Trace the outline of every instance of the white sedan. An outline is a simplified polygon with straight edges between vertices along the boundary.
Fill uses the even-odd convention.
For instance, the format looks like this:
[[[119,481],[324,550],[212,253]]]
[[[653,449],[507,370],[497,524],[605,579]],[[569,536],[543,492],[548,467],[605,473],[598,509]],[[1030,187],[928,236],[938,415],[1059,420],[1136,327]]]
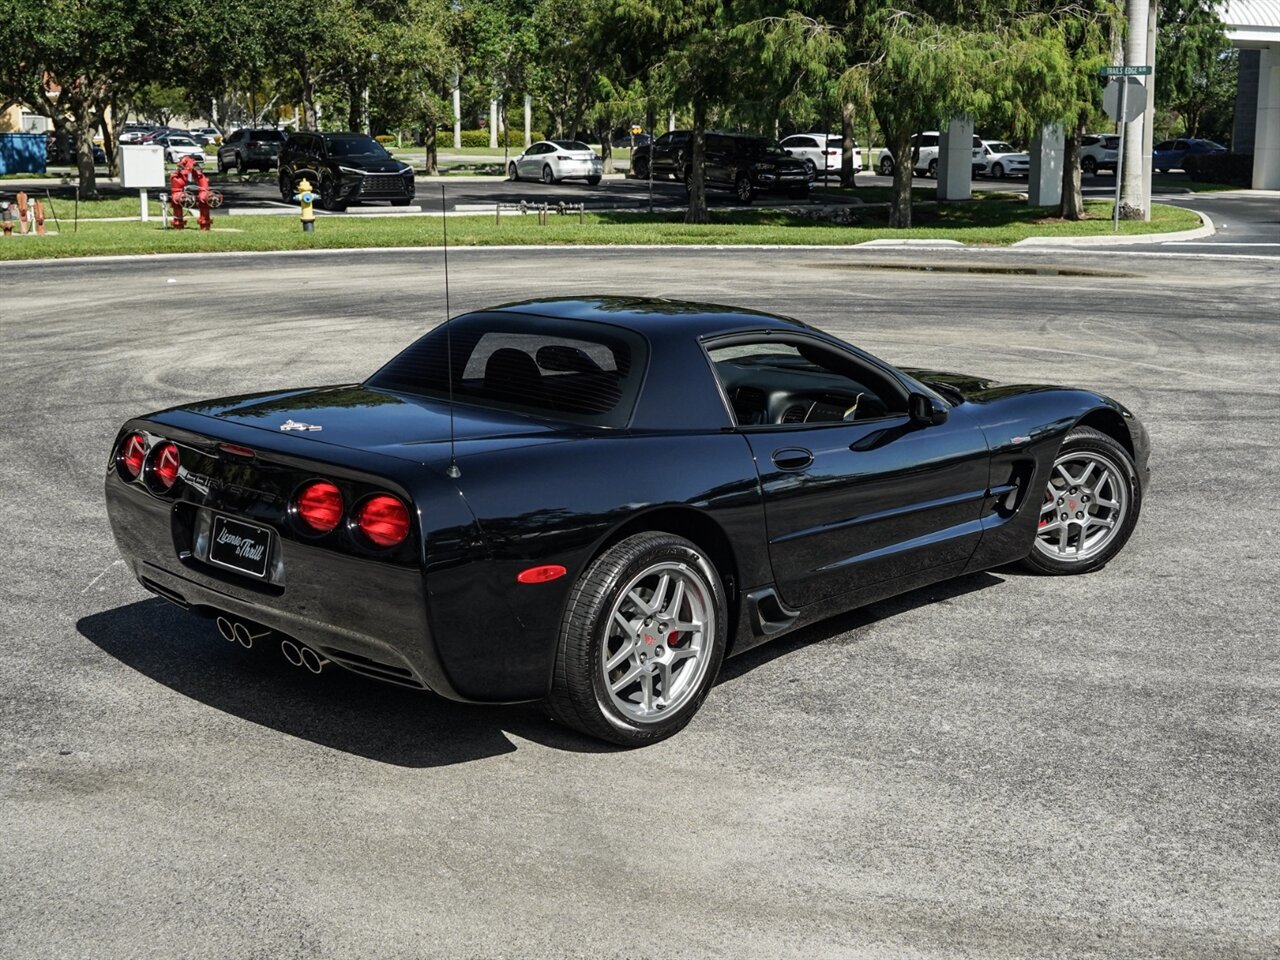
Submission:
[[[565,179],[584,179],[593,186],[600,182],[603,172],[603,161],[588,145],[578,140],[537,141],[509,163],[507,173],[510,180],[536,179],[550,185]]]
[[[1030,159],[1027,153],[1017,150],[1007,142],[983,140],[981,161],[984,174],[997,178],[1003,178],[1007,176],[1029,176]],[[979,160],[975,156],[975,164]]]
[[[165,161],[169,163],[175,163],[184,156],[191,155],[203,160],[205,155],[203,147],[188,137],[175,135],[168,138],[165,143]]]
[[[843,141],[839,135],[818,133],[794,134],[781,141],[780,146],[794,157],[805,162],[811,177],[826,177],[830,175],[839,175],[841,170]],[[861,170],[862,162],[861,150],[855,142],[853,149],[853,163],[855,172]]]

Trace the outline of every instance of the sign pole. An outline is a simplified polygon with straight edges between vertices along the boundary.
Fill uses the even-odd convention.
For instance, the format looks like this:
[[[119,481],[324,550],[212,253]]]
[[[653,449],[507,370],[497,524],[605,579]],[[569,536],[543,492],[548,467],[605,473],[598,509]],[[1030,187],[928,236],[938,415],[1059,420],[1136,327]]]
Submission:
[[[1121,119],[1115,176],[1116,180],[1113,213],[1113,232],[1118,232],[1119,211],[1122,181],[1122,173],[1125,161],[1125,131],[1128,124],[1125,120],[1126,114],[1128,84],[1123,78],[1121,82],[1119,112]]]

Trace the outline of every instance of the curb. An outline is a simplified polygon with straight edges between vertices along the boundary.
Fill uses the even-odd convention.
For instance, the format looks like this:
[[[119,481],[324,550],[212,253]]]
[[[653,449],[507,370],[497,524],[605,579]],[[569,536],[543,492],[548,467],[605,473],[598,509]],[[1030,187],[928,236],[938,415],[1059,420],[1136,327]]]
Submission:
[[[1115,235],[1103,235],[1084,237],[1059,237],[1027,238],[1010,244],[1010,248],[1049,247],[1089,247],[1144,244],[1160,244],[1198,239],[1214,235],[1216,230],[1210,217],[1201,211],[1191,210],[1203,221],[1200,227],[1177,232]]]

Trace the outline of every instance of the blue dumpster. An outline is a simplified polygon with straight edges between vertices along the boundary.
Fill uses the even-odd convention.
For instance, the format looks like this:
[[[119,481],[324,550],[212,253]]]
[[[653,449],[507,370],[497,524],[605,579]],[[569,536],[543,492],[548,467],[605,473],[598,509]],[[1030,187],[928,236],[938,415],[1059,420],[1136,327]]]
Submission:
[[[46,172],[46,136],[42,133],[0,133],[0,174],[33,173],[42,174]]]

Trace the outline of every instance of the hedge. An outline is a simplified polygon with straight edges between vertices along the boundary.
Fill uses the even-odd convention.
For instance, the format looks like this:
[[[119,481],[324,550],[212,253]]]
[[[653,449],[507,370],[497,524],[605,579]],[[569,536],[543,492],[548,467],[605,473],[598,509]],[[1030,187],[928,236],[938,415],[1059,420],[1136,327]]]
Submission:
[[[1253,154],[1220,153],[1188,155],[1184,161],[1184,169],[1193,181],[1210,183],[1251,185],[1253,170]]]
[[[462,130],[461,135],[461,146],[465,148],[485,148],[490,146],[490,135],[488,130]],[[524,144],[523,130],[508,129],[506,134],[507,146],[523,148]],[[439,146],[452,146],[452,133],[447,131],[440,131],[437,135],[437,142]],[[542,131],[532,130],[530,134],[530,143],[546,139],[545,135]],[[501,134],[498,139],[498,146],[502,147],[502,139]]]

